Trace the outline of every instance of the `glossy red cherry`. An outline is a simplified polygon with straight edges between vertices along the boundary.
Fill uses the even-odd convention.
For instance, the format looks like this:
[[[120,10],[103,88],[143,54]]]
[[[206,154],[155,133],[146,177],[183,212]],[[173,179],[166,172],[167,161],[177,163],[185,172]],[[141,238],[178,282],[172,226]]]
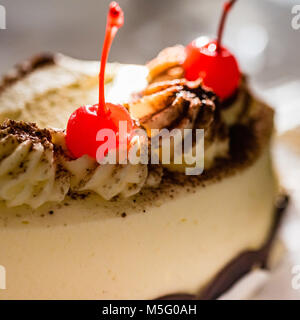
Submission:
[[[123,106],[105,102],[104,89],[105,68],[109,51],[111,46],[112,41],[115,36],[118,29],[123,26],[124,18],[123,11],[115,1],[110,4],[107,20],[106,32],[103,46],[99,77],[99,104],[91,106],[82,106],[74,112],[69,119],[66,134],[66,143],[69,150],[74,157],[78,158],[84,155],[88,155],[96,159],[97,150],[105,141],[97,141],[97,135],[100,130],[105,129],[111,129],[115,135],[116,144],[108,147],[106,153],[111,149],[119,147],[119,143],[129,143],[133,129],[134,123],[127,109]],[[127,132],[120,132],[120,125],[121,121],[126,121]],[[121,134],[126,136],[120,136]],[[98,161],[103,159],[97,159]]]
[[[222,99],[225,99],[229,97],[235,92],[238,87],[240,79],[240,73],[236,58],[225,48],[221,46],[217,52],[217,41],[210,41],[206,44],[199,47],[198,44],[200,39],[196,39],[186,47],[187,56],[185,62],[184,61],[185,76],[188,80],[195,80],[199,78],[202,78],[205,85],[213,89],[216,94]]]
[[[218,36],[218,40],[210,40],[205,37],[201,37],[191,42],[186,48],[186,58],[183,64],[185,71],[185,77],[189,80],[195,80],[201,77],[205,85],[213,89],[216,94],[223,100],[230,97],[237,89],[240,81],[241,75],[237,61],[233,54],[221,45],[224,26],[228,12],[235,2],[235,0],[224,3],[225,5],[219,27]]]
[[[109,129],[113,130],[116,136],[116,146],[113,145],[109,146],[105,154],[109,151],[108,149],[118,148],[120,141],[120,129],[119,125],[121,121],[127,121],[127,136],[122,138],[128,143],[130,142],[132,130],[133,130],[134,124],[127,111],[124,106],[106,103],[106,107],[109,108],[109,114],[99,117],[98,113],[99,109],[98,105],[83,106],[77,109],[71,116],[68,123],[66,139],[67,147],[75,158],[78,158],[86,154],[96,159],[96,154],[98,149],[104,141],[97,141],[96,137],[100,129]]]

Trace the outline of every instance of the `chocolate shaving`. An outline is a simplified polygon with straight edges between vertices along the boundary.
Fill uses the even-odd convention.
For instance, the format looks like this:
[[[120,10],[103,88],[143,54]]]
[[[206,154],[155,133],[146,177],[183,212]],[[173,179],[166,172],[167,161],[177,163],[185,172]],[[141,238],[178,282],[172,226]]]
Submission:
[[[46,129],[41,129],[34,123],[30,123],[22,121],[6,120],[0,126],[0,139],[1,139],[7,136],[13,136],[19,143],[29,140],[35,143],[41,143],[45,147],[52,146],[52,139],[50,130]]]
[[[4,75],[0,83],[0,93],[2,92],[8,87],[12,85],[34,71],[34,70],[38,69],[47,65],[55,64],[55,61],[57,56],[55,54],[49,53],[43,53],[36,55],[29,59],[22,62],[22,63],[18,64],[10,71]]]

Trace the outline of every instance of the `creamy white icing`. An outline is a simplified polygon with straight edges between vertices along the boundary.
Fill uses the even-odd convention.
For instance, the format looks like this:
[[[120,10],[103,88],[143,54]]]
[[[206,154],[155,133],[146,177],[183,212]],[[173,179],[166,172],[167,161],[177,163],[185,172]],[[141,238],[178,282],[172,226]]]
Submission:
[[[158,186],[163,172],[154,175],[153,170],[149,173],[146,165],[104,165],[98,166],[94,160],[84,157],[74,161],[65,159],[60,163],[48,150],[36,143],[32,151],[33,155],[28,156],[34,169],[35,175],[22,175],[18,181],[11,178],[11,184],[18,183],[21,178],[25,185],[31,179],[38,182],[31,183],[39,185],[44,192],[39,191],[39,196],[30,199],[36,187],[32,191],[20,192],[16,195],[12,195],[6,181],[3,177],[3,197],[0,192],[0,198],[8,201],[8,205],[28,204],[33,207],[37,207],[48,201],[61,201],[69,191],[84,192],[93,191],[108,201],[117,195],[128,197],[139,192],[143,186]],[[17,119],[38,120],[42,127],[49,123],[53,126],[64,128],[70,112],[80,105],[97,101],[97,80],[98,64],[94,62],[82,62],[62,56],[55,65],[46,66],[34,71],[23,79],[5,89],[0,95],[0,120],[7,116]],[[170,105],[178,114],[168,113],[174,121],[184,109],[187,101],[191,104],[186,115],[177,125],[180,129],[189,128],[194,128],[198,113],[201,109],[201,104],[197,96],[192,94],[181,82],[170,88],[162,83],[163,90],[146,95],[137,102],[130,104],[130,108],[136,118],[140,119],[152,112],[161,113],[160,120],[167,117],[164,113]],[[130,94],[143,89],[147,84],[147,68],[140,66],[122,66],[111,64],[108,69],[107,81],[111,81],[106,87],[107,99],[118,103],[130,100]],[[229,138],[213,137],[210,131],[210,121],[207,121],[204,159],[205,169],[212,167],[218,157],[226,157],[229,149]],[[61,164],[71,176],[69,180],[63,179],[63,188],[60,184],[62,179],[57,178],[56,170]],[[48,173],[43,175],[39,173],[44,168],[37,160],[40,154],[48,159]],[[64,133],[56,134],[52,136],[53,144],[64,145]],[[177,166],[172,164],[166,166],[169,170],[182,171],[186,168],[185,164]],[[129,86],[127,75],[131,73],[136,75],[134,84]],[[28,142],[24,141],[20,146],[25,151]],[[183,87],[186,92],[182,93]]]
[[[183,186],[175,185],[175,197],[160,197],[152,202],[147,196],[147,213],[143,214],[139,208],[132,212],[131,199],[114,202],[99,201],[98,197],[93,197],[87,202],[83,202],[70,200],[70,205],[57,208],[53,216],[47,215],[41,220],[40,215],[45,214],[45,208],[38,209],[34,215],[28,208],[23,207],[10,209],[0,203],[1,218],[1,235],[0,250],[3,264],[7,267],[9,284],[8,290],[0,292],[2,298],[64,299],[68,298],[123,299],[151,299],[174,292],[182,292],[195,293],[207,285],[226,264],[246,249],[253,250],[261,248],[273,223],[273,213],[276,190],[268,151],[269,147],[265,145],[265,151],[254,164],[237,174],[204,188],[200,186],[194,188],[188,193]],[[97,166],[92,159],[77,159],[77,175],[72,176],[70,181],[71,189],[86,184]],[[157,183],[157,180],[150,171],[145,184]],[[127,219],[122,219],[117,216],[126,207]],[[32,275],[37,276],[40,281],[33,281]],[[85,173],[86,169],[91,169],[90,174]],[[22,215],[21,221],[16,215]]]
[[[116,196],[129,197],[139,192],[146,183],[148,176],[148,166],[144,164],[103,164],[99,165],[96,161],[87,155],[72,161],[67,155],[65,144],[65,133],[57,130],[40,130],[34,125],[21,122],[7,121],[0,128],[0,175],[0,199],[5,200],[8,207],[24,205],[28,205],[35,209],[49,201],[61,202],[69,192],[78,193],[94,192],[106,200],[109,200]],[[157,177],[147,185],[157,185],[160,181]]]
[[[73,176],[71,182],[73,190],[84,191],[93,191],[105,199],[109,200],[118,195],[125,197],[129,197],[139,192],[144,185],[148,175],[148,169],[147,165],[140,164],[134,165],[130,164],[122,165],[106,164],[98,165],[94,160],[87,156],[84,156],[76,160],[65,162],[65,166]]]
[[[46,214],[44,218],[39,217],[44,214],[52,207],[41,208],[34,214],[28,209],[23,207],[10,209],[0,204],[1,220],[1,239],[0,244],[1,262],[8,269],[8,290],[0,290],[0,299],[153,299],[169,294],[181,292],[195,294],[207,286],[226,265],[244,251],[255,251],[262,247],[273,224],[274,215],[275,183],[271,168],[270,158],[266,144],[264,154],[252,165],[232,176],[206,186],[192,187],[189,193],[184,186],[174,185],[168,186],[168,196],[162,193],[153,199],[150,192],[136,198],[137,204],[130,199],[122,199],[112,202],[92,197],[87,201],[69,200],[69,205],[54,209],[54,215]],[[147,207],[139,206],[140,201],[146,201]],[[169,192],[174,189],[174,197],[169,197]],[[125,210],[127,215],[125,219],[120,216]],[[6,227],[4,218],[8,219],[9,223]],[[15,214],[21,214],[23,218],[17,218]],[[39,281],[33,281],[33,277],[38,277]]]
[[[98,81],[99,63],[88,61],[84,62],[61,55],[57,55],[54,64],[47,65],[36,69],[18,81],[5,87],[0,96],[0,123],[7,119],[20,120],[37,123],[39,127],[52,127],[65,129],[69,115],[78,107],[85,104],[93,104],[97,102],[98,96]],[[105,80],[107,84],[112,81],[118,69],[118,64],[108,64],[106,70],[106,76]]]
[[[170,164],[162,163],[165,167],[172,171],[177,171],[184,172],[187,167],[195,167],[201,163],[200,167],[204,165],[205,170],[211,168],[215,163],[216,159],[228,157],[229,151],[229,137],[227,132],[222,129],[220,122],[216,113],[216,107],[214,103],[215,96],[209,91],[205,91],[199,81],[189,82],[183,79],[176,79],[167,81],[153,83],[149,87],[145,89],[143,97],[128,104],[128,107],[133,116],[138,119],[143,127],[148,130],[148,135],[153,137],[153,129],[180,129],[181,137],[177,140],[176,144],[182,144],[184,137],[184,129],[204,129],[204,136],[205,144],[204,151],[197,155],[198,159],[196,163],[190,166],[186,164],[185,160],[188,156],[187,152],[180,156],[180,159],[176,158],[183,164],[177,165],[178,161],[174,161],[175,155]],[[161,143],[161,147],[158,153],[163,153],[165,143]],[[174,149],[173,140],[171,142],[171,154]],[[195,156],[196,145],[192,149]]]
[[[63,200],[69,189],[69,178],[68,174],[59,171],[54,155],[53,148],[45,147],[41,142],[35,143],[29,139],[19,143],[14,136],[9,135],[0,140],[0,198],[6,201],[7,206],[11,207],[26,204],[33,208],[37,208],[46,202],[54,201],[59,202]]]

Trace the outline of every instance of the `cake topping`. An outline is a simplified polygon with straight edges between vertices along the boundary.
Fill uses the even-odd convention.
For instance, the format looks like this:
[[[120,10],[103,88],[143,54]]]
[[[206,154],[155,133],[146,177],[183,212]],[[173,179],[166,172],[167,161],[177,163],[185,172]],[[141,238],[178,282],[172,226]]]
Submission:
[[[63,200],[69,189],[69,181],[70,175],[60,166],[59,161],[60,154],[55,149],[51,141],[51,132],[45,129],[41,130],[33,124],[21,122],[16,122],[10,120],[0,126],[0,198],[6,201],[8,206],[17,206],[26,204],[35,209],[46,202],[51,201],[59,202]]]
[[[147,65],[149,70],[148,77],[148,81],[151,83],[154,79],[157,81],[162,81],[167,80],[171,77],[172,78],[183,78],[184,74],[184,71],[181,66],[185,59],[185,49],[183,45],[178,45],[173,47],[169,47],[162,50],[157,57],[150,61]]]
[[[209,128],[215,117],[217,98],[213,92],[207,88],[203,87],[200,79],[191,83],[185,79],[179,79],[153,83],[144,90],[142,98],[127,105],[132,115],[138,119],[141,125],[148,130],[153,129],[161,129],[166,128],[170,129],[177,128],[182,129]]]
[[[192,130],[194,138],[196,134],[197,129],[204,129],[204,143],[205,151],[203,160],[205,168],[208,169],[213,166],[218,158],[224,158],[228,157],[229,151],[229,137],[228,129],[220,116],[220,111],[218,98],[213,91],[203,85],[201,78],[194,81],[187,81],[185,78],[151,83],[143,92],[141,97],[132,102],[128,103],[128,108],[133,116],[138,119],[141,126],[147,130],[148,136],[155,140],[155,132],[162,135],[161,143],[158,152],[162,164],[170,170],[175,171],[184,171],[188,166],[184,159],[188,158],[186,153],[177,155],[175,150],[182,150],[179,146],[184,144],[187,138],[183,133],[186,128]],[[162,162],[162,154],[164,149],[164,130],[167,129],[175,135],[171,145],[166,144],[166,148],[170,148],[172,155],[170,165]],[[196,139],[193,138],[192,145],[193,155],[197,147]],[[165,138],[169,140],[169,134],[165,134]],[[161,130],[160,133],[153,129]]]
[[[32,123],[23,122],[23,121],[20,122],[12,120],[6,120],[0,127],[0,139],[8,137],[14,137],[15,141],[22,142],[29,140],[34,143],[40,143],[46,147],[51,147],[51,132],[47,129],[39,129],[36,124]]]
[[[122,10],[116,2],[112,2],[110,5],[107,21],[106,31],[102,54],[99,78],[99,104],[91,106],[83,106],[76,110],[71,116],[68,123],[66,141],[69,149],[74,157],[78,158],[86,154],[95,159],[98,149],[101,145],[105,146],[107,152],[119,148],[121,145],[129,143],[134,124],[129,112],[123,106],[105,102],[104,91],[105,68],[110,47],[118,29],[123,25],[124,19],[124,15]],[[100,139],[97,139],[97,134],[102,128],[114,133],[116,137],[116,141],[111,145]],[[120,125],[121,122],[126,124],[125,136],[121,134]],[[98,161],[103,159],[97,159]]]
[[[105,164],[99,165],[93,159],[88,156],[84,156],[78,159],[69,161],[65,161],[64,166],[71,174],[71,191],[79,193],[92,191],[96,193],[106,200],[111,200],[114,196],[129,197],[139,192],[144,185],[145,185],[148,174],[148,169],[147,165],[140,164],[134,165],[130,164],[122,165]]]
[[[236,1],[237,0],[232,0],[225,3],[224,8],[219,27],[217,40],[211,40],[206,37],[200,37],[191,42],[186,48],[186,57],[183,66],[185,70],[185,77],[189,80],[194,80],[200,77],[203,79],[205,85],[213,89],[216,94],[223,100],[229,98],[234,94],[238,87],[240,80],[240,73],[237,61],[233,54],[229,50],[222,46],[222,37],[226,18],[230,10]]]
[[[132,164],[120,165],[106,164],[100,165],[93,159],[87,155],[74,160],[69,157],[65,145],[65,133],[61,131],[37,128],[36,124],[9,120],[0,125],[0,199],[5,201],[8,207],[27,205],[35,209],[48,202],[62,202],[68,193],[72,196],[77,193],[81,199],[91,192],[98,194],[107,201],[116,196],[129,197],[137,193],[145,186],[159,185],[161,176],[154,174],[149,175],[151,182],[148,178],[148,166],[144,164]]]
[[[31,59],[25,60],[25,61],[21,63],[16,65],[10,72],[6,73],[0,82],[0,93],[2,93],[6,88],[22,79],[35,70],[39,69],[41,67],[49,65],[53,65],[55,62],[55,55],[54,55],[50,53],[44,53],[33,56]]]

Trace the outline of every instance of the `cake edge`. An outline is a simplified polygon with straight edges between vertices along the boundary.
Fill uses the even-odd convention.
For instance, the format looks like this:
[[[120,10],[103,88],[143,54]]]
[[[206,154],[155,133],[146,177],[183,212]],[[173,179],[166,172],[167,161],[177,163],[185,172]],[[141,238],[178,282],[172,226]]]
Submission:
[[[252,271],[258,264],[260,269],[267,270],[269,269],[268,264],[268,260],[271,254],[272,248],[283,219],[290,200],[287,193],[282,193],[278,198],[275,208],[275,218],[269,235],[264,245],[259,250],[253,251],[247,251],[243,252],[227,264],[205,288],[197,294],[181,293],[177,293],[166,295],[155,300],[215,300],[232,288],[234,284]]]
[[[8,71],[1,76],[0,89],[0,94],[8,87],[14,84],[41,67],[48,65],[55,65],[59,58],[59,54],[55,54],[50,52],[42,52],[33,56],[28,59],[21,62],[17,64]]]

